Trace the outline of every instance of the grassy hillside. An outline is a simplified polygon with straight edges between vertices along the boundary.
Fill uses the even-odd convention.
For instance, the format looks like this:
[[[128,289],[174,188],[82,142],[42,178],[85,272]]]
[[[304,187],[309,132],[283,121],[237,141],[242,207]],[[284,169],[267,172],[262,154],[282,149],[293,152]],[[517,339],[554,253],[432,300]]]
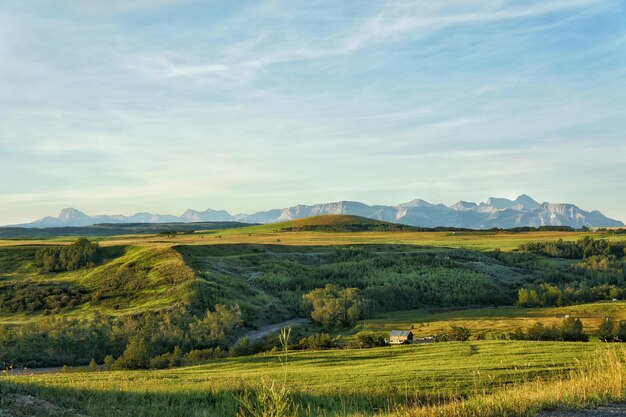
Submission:
[[[284,320],[299,315],[301,294],[329,283],[360,288],[380,297],[390,281],[396,281],[396,286],[422,282],[411,291],[427,298],[421,300],[406,298],[400,306],[408,308],[424,305],[456,305],[493,303],[508,304],[513,303],[516,287],[532,278],[516,269],[504,266],[493,258],[469,251],[400,245],[370,245],[357,247],[261,245],[197,245],[105,246],[102,250],[102,259],[95,267],[66,272],[41,274],[33,264],[36,245],[0,248],[0,294],[19,285],[21,294],[37,290],[42,301],[55,286],[62,286],[81,292],[72,303],[57,307],[13,307],[4,311],[3,320],[14,321],[31,313],[36,317],[44,312],[65,315],[79,315],[100,311],[116,315],[195,301],[208,307],[219,303],[240,305],[251,324],[261,324]],[[383,310],[391,308],[380,304]]]
[[[36,319],[43,315],[90,316],[97,312],[116,315],[164,307],[187,300],[196,276],[183,260],[179,252],[169,247],[108,246],[101,250],[101,259],[95,267],[68,272],[50,273],[40,273],[38,268],[33,265],[36,245],[0,248],[0,296],[4,301],[0,310],[2,314],[0,318],[3,322],[19,322]],[[50,301],[50,297],[55,297],[59,288],[67,289],[68,294],[62,294],[58,300]],[[64,295],[70,296],[70,300],[60,302]]]
[[[376,302],[372,307],[376,310],[400,309],[426,305],[511,304],[516,296],[516,288],[534,278],[514,268],[507,267],[490,257],[471,251],[399,245],[373,245],[344,247],[326,246],[240,245],[181,246],[175,247],[202,280],[202,293],[208,305],[223,300],[238,303],[254,324],[279,321],[299,315],[303,293],[329,284],[362,289],[367,296]]]

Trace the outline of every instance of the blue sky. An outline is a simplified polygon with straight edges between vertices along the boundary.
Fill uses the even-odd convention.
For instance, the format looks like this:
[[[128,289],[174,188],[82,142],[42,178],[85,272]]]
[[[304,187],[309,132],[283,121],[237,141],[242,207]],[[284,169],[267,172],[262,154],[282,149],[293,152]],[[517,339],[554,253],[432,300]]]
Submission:
[[[394,204],[418,198],[451,204],[459,200],[483,201],[490,196],[514,197],[525,192],[540,201],[571,202],[589,210],[598,208],[611,217],[626,220],[626,5],[622,0],[504,1],[271,1],[239,2],[151,0],[74,1],[0,0],[0,178],[0,224],[16,223],[55,213],[64,207],[76,207],[90,214],[146,211],[179,214],[188,207],[226,209],[234,213],[347,199],[380,204]]]

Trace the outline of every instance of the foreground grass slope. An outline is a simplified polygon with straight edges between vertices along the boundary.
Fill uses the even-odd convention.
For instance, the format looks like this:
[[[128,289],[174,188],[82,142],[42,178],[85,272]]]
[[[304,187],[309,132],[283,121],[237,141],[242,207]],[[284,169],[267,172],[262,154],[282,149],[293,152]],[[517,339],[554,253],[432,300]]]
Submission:
[[[477,341],[466,343],[447,343],[423,346],[403,346],[391,348],[302,352],[285,355],[267,355],[219,360],[200,366],[160,371],[131,371],[72,373],[7,377],[0,381],[1,391],[29,393],[88,415],[106,416],[121,415],[145,416],[164,415],[191,416],[234,416],[238,407],[235,397],[244,391],[262,389],[264,377],[287,385],[294,401],[302,405],[302,416],[331,416],[372,415],[392,407],[414,408],[416,404],[446,403],[455,398],[477,398],[482,395],[495,393],[504,386],[517,386],[538,379],[555,380],[612,348],[605,345],[573,343],[491,341]]]

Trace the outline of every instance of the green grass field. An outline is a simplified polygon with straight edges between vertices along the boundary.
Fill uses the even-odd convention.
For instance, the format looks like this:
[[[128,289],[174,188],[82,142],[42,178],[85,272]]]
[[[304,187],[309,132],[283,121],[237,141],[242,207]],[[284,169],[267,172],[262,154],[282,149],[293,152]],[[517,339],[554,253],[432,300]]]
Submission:
[[[253,390],[262,388],[264,378],[286,384],[294,401],[303,405],[303,416],[369,415],[398,406],[413,406],[418,403],[446,402],[453,397],[470,397],[492,393],[505,386],[523,384],[541,377],[548,380],[563,376],[570,370],[578,368],[608,346],[595,343],[523,342],[501,341],[476,341],[352,350],[311,351],[216,360],[204,365],[161,371],[80,372],[27,376],[8,376],[0,381],[2,391],[30,393],[64,407],[89,415],[113,416],[124,410],[124,415],[151,416],[159,409],[163,415],[190,416],[224,416],[235,415],[237,404],[235,397],[247,389]]]
[[[351,332],[343,333],[349,337],[362,330],[381,332],[388,332],[393,329],[404,330],[411,330],[417,338],[446,333],[452,324],[465,327],[471,330],[473,335],[484,333],[488,338],[492,338],[502,333],[509,332],[521,327],[525,329],[538,322],[544,325],[559,325],[563,319],[555,317],[558,313],[580,318],[583,323],[585,331],[591,334],[596,334],[602,318],[609,316],[618,321],[626,320],[626,301],[607,301],[562,307],[536,308],[525,308],[507,307],[466,309],[454,311],[439,311],[431,309],[410,310],[384,313],[374,319],[364,320],[358,323]]]
[[[239,243],[274,244],[279,240],[281,245],[340,245],[363,244],[399,244],[466,248],[481,250],[489,250],[498,249],[506,251],[513,250],[524,243],[562,239],[566,241],[574,241],[586,236],[596,239],[606,239],[610,241],[622,242],[626,241],[626,235],[612,234],[604,232],[585,232],[581,231],[571,232],[549,231],[517,232],[500,231],[496,232],[481,231],[473,232],[411,232],[407,231],[361,232],[326,232],[310,231],[280,232],[284,228],[305,225],[302,221],[281,223],[220,230],[200,231],[187,235],[181,235],[171,238],[152,235],[133,235],[109,237],[94,236],[93,240],[99,241],[102,246],[121,245],[152,246],[170,246],[180,244],[235,244]],[[56,244],[75,241],[74,236],[34,240],[0,240],[0,246],[15,246],[39,244]]]

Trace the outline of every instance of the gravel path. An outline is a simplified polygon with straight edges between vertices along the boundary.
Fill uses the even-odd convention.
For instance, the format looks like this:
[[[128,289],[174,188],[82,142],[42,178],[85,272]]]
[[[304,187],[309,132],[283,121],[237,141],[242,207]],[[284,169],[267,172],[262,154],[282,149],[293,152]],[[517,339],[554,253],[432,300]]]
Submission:
[[[281,328],[292,327],[297,327],[311,322],[311,320],[306,318],[301,318],[297,319],[294,319],[283,322],[270,325],[262,327],[257,330],[252,331],[248,332],[245,336],[249,338],[250,341],[254,341],[262,338],[266,336],[271,333],[280,331]]]
[[[555,411],[545,412],[538,415],[535,417],[626,417],[626,404],[618,404],[604,407],[600,407],[596,409],[581,410],[575,411]]]

